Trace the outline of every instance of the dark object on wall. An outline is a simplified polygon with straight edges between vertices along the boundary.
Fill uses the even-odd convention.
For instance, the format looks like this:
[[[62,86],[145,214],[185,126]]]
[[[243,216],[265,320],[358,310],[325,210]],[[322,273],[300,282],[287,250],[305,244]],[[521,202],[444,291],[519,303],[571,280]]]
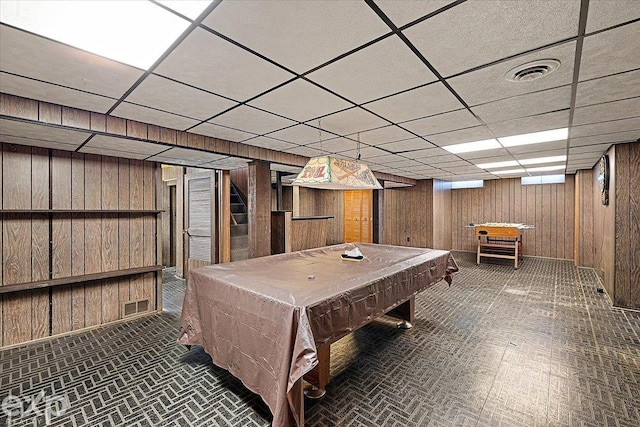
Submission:
[[[602,205],[609,205],[609,186],[610,176],[609,157],[606,153],[600,158],[599,165],[599,171],[597,179],[602,197]]]

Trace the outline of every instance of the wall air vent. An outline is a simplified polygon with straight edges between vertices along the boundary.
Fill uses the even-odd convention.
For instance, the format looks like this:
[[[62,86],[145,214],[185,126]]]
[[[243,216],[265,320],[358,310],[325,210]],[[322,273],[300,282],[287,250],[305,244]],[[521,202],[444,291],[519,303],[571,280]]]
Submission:
[[[543,60],[540,60],[527,63],[514,68],[507,72],[505,76],[507,80],[514,82],[529,82],[546,76],[556,70],[560,67],[560,61],[553,59],[547,59]]]
[[[142,313],[149,311],[149,299],[144,299],[137,301],[131,301],[122,303],[122,316],[123,318],[136,315]]]

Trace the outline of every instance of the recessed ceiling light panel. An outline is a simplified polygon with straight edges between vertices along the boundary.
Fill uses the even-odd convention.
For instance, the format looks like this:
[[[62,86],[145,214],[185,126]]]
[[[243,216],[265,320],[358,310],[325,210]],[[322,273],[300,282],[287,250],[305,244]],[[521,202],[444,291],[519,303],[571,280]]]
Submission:
[[[554,156],[535,158],[519,160],[520,165],[530,165],[548,163],[561,162],[565,162],[567,158],[566,154],[559,156]]]
[[[540,143],[564,140],[568,139],[568,128],[560,128],[551,130],[531,133],[498,138],[498,140],[504,147],[508,147]]]
[[[501,148],[501,146],[496,139],[491,139],[487,140],[464,143],[446,146],[440,147],[454,154],[479,151],[491,149]]]
[[[517,166],[520,164],[516,161],[514,159],[513,161],[509,161],[497,162],[489,163],[477,164],[476,166],[482,169],[490,169],[508,167]]]
[[[507,72],[505,76],[506,79],[512,82],[529,82],[546,76],[556,70],[560,67],[560,61],[553,59],[545,59],[526,63],[512,69]]]

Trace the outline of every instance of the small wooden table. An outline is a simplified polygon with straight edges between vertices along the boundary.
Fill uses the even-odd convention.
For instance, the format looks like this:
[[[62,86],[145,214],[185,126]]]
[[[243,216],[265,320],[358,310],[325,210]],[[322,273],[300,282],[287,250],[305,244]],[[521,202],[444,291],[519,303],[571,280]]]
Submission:
[[[488,257],[514,260],[514,269],[518,269],[518,262],[523,258],[522,237],[522,230],[534,227],[515,223],[487,223],[483,224],[474,224],[475,234],[478,238],[477,251],[477,264],[480,264],[481,257]]]

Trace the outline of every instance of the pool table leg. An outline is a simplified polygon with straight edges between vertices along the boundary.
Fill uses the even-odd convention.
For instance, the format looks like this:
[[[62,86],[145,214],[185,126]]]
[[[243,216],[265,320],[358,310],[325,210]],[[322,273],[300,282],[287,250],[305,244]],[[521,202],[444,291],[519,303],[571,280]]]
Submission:
[[[317,351],[318,363],[314,368],[314,369],[304,376],[304,379],[311,384],[310,388],[305,389],[305,394],[307,397],[316,399],[323,397],[326,392],[325,387],[329,383],[330,375],[330,344],[321,344],[317,346]]]
[[[411,296],[409,299],[392,310],[386,314],[403,320],[397,324],[397,327],[401,329],[408,329],[412,328],[412,324],[415,318],[415,296]]]

